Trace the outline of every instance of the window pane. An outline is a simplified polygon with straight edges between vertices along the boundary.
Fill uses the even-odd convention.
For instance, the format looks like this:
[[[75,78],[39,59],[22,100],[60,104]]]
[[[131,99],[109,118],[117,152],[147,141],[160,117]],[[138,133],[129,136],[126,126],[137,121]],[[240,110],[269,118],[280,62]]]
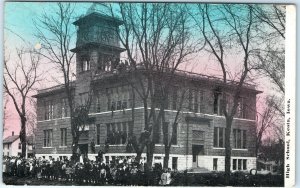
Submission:
[[[63,129],[61,129],[61,144],[60,144],[62,147],[64,142],[63,141]]]
[[[233,159],[233,170],[236,170],[236,167],[237,159]]]
[[[53,138],[53,134],[52,130],[50,130],[51,134],[51,142],[50,140],[51,145],[49,146],[52,146]]]
[[[242,162],[242,159],[238,159],[238,170],[241,170],[242,163],[241,165]]]
[[[243,147],[242,148],[246,149],[247,145],[246,146],[247,142],[247,139],[246,132],[244,129],[243,134]]]
[[[177,145],[177,128],[178,124],[177,124],[172,128],[174,128],[173,133],[175,135],[172,135],[173,140],[172,138],[172,144]]]
[[[129,133],[131,136],[133,132],[133,122],[131,121],[129,122],[128,123],[129,128],[128,126]]]
[[[198,112],[198,91],[194,91],[194,97],[193,95],[194,105],[194,112]]]
[[[97,127],[97,131],[96,129],[97,133],[97,141],[96,142],[98,146],[100,143],[100,126],[98,123]]]
[[[214,127],[214,147],[218,147],[218,128],[216,127]]]
[[[178,169],[177,168],[178,164],[177,166],[178,161],[178,157],[172,157],[172,167],[173,171],[174,169]]]
[[[192,91],[193,90],[189,89],[189,99],[188,97],[189,101],[188,106],[189,111],[193,110],[192,109],[192,99],[193,101]]]
[[[224,131],[223,133],[224,129],[225,128],[219,128],[219,147],[224,147],[223,138],[223,137]]]
[[[65,147],[67,144],[67,129],[65,129]]]
[[[217,171],[215,170],[217,170],[217,166],[218,160],[219,159],[215,158],[213,160],[213,170]]]
[[[243,170],[247,170],[247,160],[245,159],[243,159]]]
[[[237,130],[237,148],[241,148],[241,130]]]
[[[237,142],[236,144],[237,140],[236,129],[233,129],[233,147],[236,148],[237,148]]]
[[[117,101],[117,110],[121,110],[122,105],[122,101]]]
[[[44,129],[43,133],[44,131],[44,147],[46,147],[46,131]]]
[[[107,133],[107,137],[109,135],[110,131],[110,124],[106,124],[107,131],[106,129]]]

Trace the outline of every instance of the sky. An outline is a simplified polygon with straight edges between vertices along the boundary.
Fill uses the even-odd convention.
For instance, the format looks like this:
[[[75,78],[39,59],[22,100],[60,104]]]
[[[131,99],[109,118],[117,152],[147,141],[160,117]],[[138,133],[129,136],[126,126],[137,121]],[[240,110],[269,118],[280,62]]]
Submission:
[[[42,2],[5,2],[4,7],[4,32],[5,54],[10,56],[10,59],[15,58],[15,49],[24,46],[31,48],[34,48],[40,45],[40,41],[37,40],[34,35],[36,30],[34,26],[34,20],[36,19],[45,12],[49,12],[53,7],[54,3]],[[195,54],[190,58],[190,62],[185,66],[185,70],[205,74],[209,74],[214,75],[219,74],[220,68],[218,64],[213,57],[206,54]],[[6,121],[7,127],[8,128],[4,133],[4,137],[11,134],[12,131],[18,132],[20,126],[19,119],[14,108],[10,100],[7,106],[8,112],[8,121]],[[260,78],[256,81],[259,83],[257,90],[263,90],[265,95],[272,91],[272,87],[269,83],[268,79],[264,78]],[[75,3],[76,9],[75,16],[79,16],[85,14],[91,3]],[[47,76],[46,81],[39,83],[38,88],[46,88],[57,83],[52,78],[57,76],[52,72],[52,76]],[[240,58],[240,54],[233,54],[227,57],[231,61],[232,69],[239,68],[238,64]],[[51,69],[50,65],[45,63],[43,66],[44,71],[47,71]]]

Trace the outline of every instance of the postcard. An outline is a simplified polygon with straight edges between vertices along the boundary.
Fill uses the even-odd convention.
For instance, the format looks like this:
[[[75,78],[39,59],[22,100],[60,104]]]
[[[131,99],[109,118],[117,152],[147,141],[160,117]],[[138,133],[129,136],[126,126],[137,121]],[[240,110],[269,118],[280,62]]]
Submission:
[[[221,187],[225,186],[270,187],[290,187],[295,185],[295,145],[296,27],[296,6],[288,4],[265,4],[182,2],[44,2],[8,1],[4,3],[3,80],[3,97],[2,182],[3,186],[19,185],[120,186],[186,186]]]

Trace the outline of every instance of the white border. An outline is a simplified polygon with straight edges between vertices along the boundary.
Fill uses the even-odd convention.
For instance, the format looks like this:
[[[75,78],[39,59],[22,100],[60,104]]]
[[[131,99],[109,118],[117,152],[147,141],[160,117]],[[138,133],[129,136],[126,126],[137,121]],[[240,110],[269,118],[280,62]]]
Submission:
[[[284,173],[285,187],[295,187],[295,140],[296,136],[295,129],[295,119],[296,115],[295,112],[296,95],[295,97],[296,91],[295,87],[296,85],[296,26],[296,6],[292,5],[288,5],[286,8],[286,32],[285,47],[286,45],[285,54],[285,113],[285,148]],[[290,134],[287,134],[288,129],[288,119],[289,121],[289,128]],[[290,113],[287,113],[287,108],[290,108]],[[289,152],[287,149],[289,146]],[[291,105],[288,107],[289,103]]]

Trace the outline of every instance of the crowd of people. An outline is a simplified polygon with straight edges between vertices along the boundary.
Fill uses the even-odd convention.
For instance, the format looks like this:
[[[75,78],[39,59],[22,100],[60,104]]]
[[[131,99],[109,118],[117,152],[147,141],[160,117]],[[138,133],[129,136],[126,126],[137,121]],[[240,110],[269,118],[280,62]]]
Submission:
[[[45,180],[54,180],[66,182],[73,182],[78,184],[111,185],[150,185],[154,186],[161,185],[169,185],[176,174],[176,171],[171,171],[171,169],[163,169],[161,163],[155,163],[151,168],[147,167],[146,161],[142,159],[140,163],[135,162],[133,157],[117,157],[110,161],[103,161],[103,159],[90,160],[87,158],[78,161],[72,160],[67,157],[56,159],[50,156],[48,160],[43,157],[38,158],[34,157],[26,159],[21,157],[4,157],[3,164],[3,175],[5,176],[28,177]]]

